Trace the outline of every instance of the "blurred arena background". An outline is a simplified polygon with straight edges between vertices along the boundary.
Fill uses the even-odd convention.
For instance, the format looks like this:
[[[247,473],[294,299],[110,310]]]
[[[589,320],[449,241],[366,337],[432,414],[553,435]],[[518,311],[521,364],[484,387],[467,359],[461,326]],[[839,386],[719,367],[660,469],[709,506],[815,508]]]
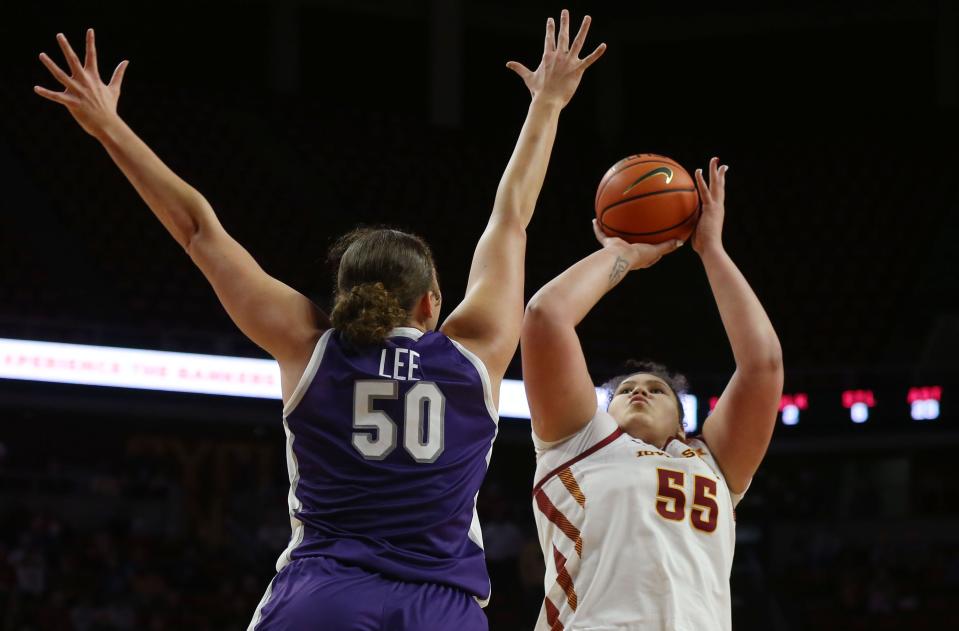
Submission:
[[[504,64],[512,58],[534,67],[541,53],[543,20],[568,6],[575,25],[587,11],[594,20],[588,41],[610,45],[564,113],[546,184],[529,232],[527,295],[595,246],[589,224],[595,185],[608,166],[627,154],[649,151],[673,156],[691,170],[715,154],[730,164],[725,242],[778,327],[787,367],[783,412],[768,455],[739,510],[732,614],[736,630],[959,629],[959,496],[954,453],[959,445],[959,196],[956,122],[959,93],[959,11],[952,0],[804,2],[667,3],[321,0],[220,2],[6,3],[0,19],[0,244],[4,271],[0,278],[0,366],[10,371],[28,361],[8,349],[12,339],[263,358],[233,327],[206,283],[99,147],[61,108],[32,94],[33,84],[55,87],[36,57],[43,50],[61,59],[53,37],[62,30],[78,47],[85,27],[94,26],[103,74],[129,58],[119,113],[170,166],[209,198],[224,224],[269,272],[328,306],[332,283],[322,261],[329,241],[358,223],[388,223],[416,231],[433,244],[447,305],[462,298],[470,250],[487,219],[495,188],[523,120],[529,93]],[[244,629],[289,535],[280,404],[276,400],[63,384],[0,378],[0,630]],[[700,263],[688,248],[622,283],[581,326],[594,376],[611,377],[629,357],[651,357],[689,375],[701,422],[734,366]],[[542,599],[542,568],[528,496],[534,467],[528,420],[504,418],[480,505],[494,590],[488,613],[493,631],[531,628]],[[520,380],[518,357],[508,377]]]

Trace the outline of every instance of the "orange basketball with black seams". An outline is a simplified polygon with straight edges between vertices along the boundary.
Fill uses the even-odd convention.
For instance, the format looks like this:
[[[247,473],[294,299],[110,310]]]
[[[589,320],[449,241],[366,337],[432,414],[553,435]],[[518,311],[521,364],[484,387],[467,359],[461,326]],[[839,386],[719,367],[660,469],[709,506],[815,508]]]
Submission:
[[[598,187],[595,200],[597,219],[604,233],[634,243],[658,244],[673,239],[688,240],[700,216],[701,202],[694,180],[686,170],[674,160],[657,154],[637,154],[619,161],[605,173]]]

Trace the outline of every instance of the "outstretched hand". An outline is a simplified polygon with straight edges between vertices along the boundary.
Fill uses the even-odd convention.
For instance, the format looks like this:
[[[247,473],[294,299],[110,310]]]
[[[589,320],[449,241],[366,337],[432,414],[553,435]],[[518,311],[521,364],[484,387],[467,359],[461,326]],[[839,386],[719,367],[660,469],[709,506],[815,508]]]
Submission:
[[[702,169],[696,169],[695,178],[702,203],[702,214],[692,235],[692,247],[701,257],[706,250],[716,247],[722,248],[722,232],[724,217],[725,175],[728,169],[728,165],[720,165],[718,157],[713,157],[708,164],[709,176],[708,186],[704,178]]]
[[[602,43],[584,59],[579,58],[591,21],[590,15],[585,16],[577,34],[571,44],[569,37],[569,12],[564,9],[561,13],[560,27],[558,37],[555,32],[555,25],[552,18],[547,18],[546,33],[543,56],[539,65],[534,72],[517,61],[510,61],[505,65],[520,76],[530,91],[533,99],[544,99],[552,101],[563,107],[569,102],[576,90],[585,70],[603,55],[606,49],[606,44]]]
[[[602,230],[597,220],[593,219],[592,225],[595,236],[603,248],[614,250],[625,259],[630,271],[647,268],[655,264],[664,256],[676,250],[684,244],[681,240],[671,240],[658,244],[629,243],[618,237],[612,237],[605,234]]]
[[[34,86],[34,90],[38,95],[65,106],[85,131],[96,137],[107,124],[117,117],[116,109],[123,77],[129,62],[125,60],[118,65],[108,85],[103,83],[98,70],[93,29],[88,29],[86,35],[86,45],[85,58],[83,66],[63,33],[57,34],[57,40],[69,67],[71,74],[67,74],[45,53],[40,54],[39,59],[48,69],[56,80],[66,89],[62,92],[56,92],[40,86]]]

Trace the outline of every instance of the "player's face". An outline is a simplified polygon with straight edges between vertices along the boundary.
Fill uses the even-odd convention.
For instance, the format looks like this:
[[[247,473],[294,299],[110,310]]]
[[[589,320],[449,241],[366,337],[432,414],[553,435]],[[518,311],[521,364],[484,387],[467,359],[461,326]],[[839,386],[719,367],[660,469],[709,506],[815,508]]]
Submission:
[[[661,378],[645,373],[637,373],[626,378],[618,387],[614,393],[608,409],[610,414],[627,434],[659,447],[663,447],[669,438],[683,434],[679,426],[679,414],[675,398],[670,388]]]
[[[434,308],[432,316],[429,320],[427,330],[429,331],[434,330],[437,328],[442,306],[442,295],[438,284],[438,280],[435,268],[433,269],[433,286],[430,293],[431,293],[430,299],[433,303]]]

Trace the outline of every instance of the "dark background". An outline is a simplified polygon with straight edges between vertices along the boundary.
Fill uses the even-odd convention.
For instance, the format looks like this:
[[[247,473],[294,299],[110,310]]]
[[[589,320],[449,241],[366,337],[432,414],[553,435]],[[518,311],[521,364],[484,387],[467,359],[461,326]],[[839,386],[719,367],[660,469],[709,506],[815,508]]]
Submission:
[[[959,440],[959,412],[950,407],[959,352],[959,192],[955,149],[959,67],[957,9],[951,1],[806,2],[569,4],[575,26],[587,10],[594,20],[587,47],[610,44],[563,114],[548,176],[529,232],[527,295],[596,246],[589,227],[595,186],[606,169],[622,156],[647,151],[670,155],[692,170],[716,154],[729,165],[725,246],[758,293],[780,335],[787,367],[786,392],[810,392],[812,406],[798,427],[781,427],[741,508],[733,583],[735,629],[959,628],[949,597],[959,592],[959,500],[949,464]],[[105,79],[121,59],[130,59],[119,113],[174,170],[207,196],[227,229],[274,275],[327,306],[332,285],[323,261],[330,240],[359,223],[387,223],[420,232],[434,247],[447,306],[461,300],[472,247],[485,224],[497,184],[524,118],[530,95],[504,63],[512,58],[534,68],[541,53],[544,19],[563,8],[556,3],[317,1],[276,2],[10,3],[0,6],[0,252],[0,337],[263,357],[231,324],[206,283],[100,148],[61,107],[33,95],[32,85],[56,86],[36,57],[41,50],[62,59],[53,36],[64,31],[79,52],[86,26],[94,26]],[[289,536],[279,403],[2,381],[0,385],[0,629],[245,628]],[[734,366],[699,258],[687,247],[646,272],[630,275],[579,327],[593,374],[601,382],[631,357],[652,357],[686,373],[700,398],[720,393]],[[534,465],[527,422],[505,420],[480,503],[495,591],[489,613],[493,630],[530,629],[543,595],[528,494]],[[923,425],[908,419],[907,388],[943,385],[942,417]],[[874,422],[854,427],[837,400],[851,387],[880,392]]]

